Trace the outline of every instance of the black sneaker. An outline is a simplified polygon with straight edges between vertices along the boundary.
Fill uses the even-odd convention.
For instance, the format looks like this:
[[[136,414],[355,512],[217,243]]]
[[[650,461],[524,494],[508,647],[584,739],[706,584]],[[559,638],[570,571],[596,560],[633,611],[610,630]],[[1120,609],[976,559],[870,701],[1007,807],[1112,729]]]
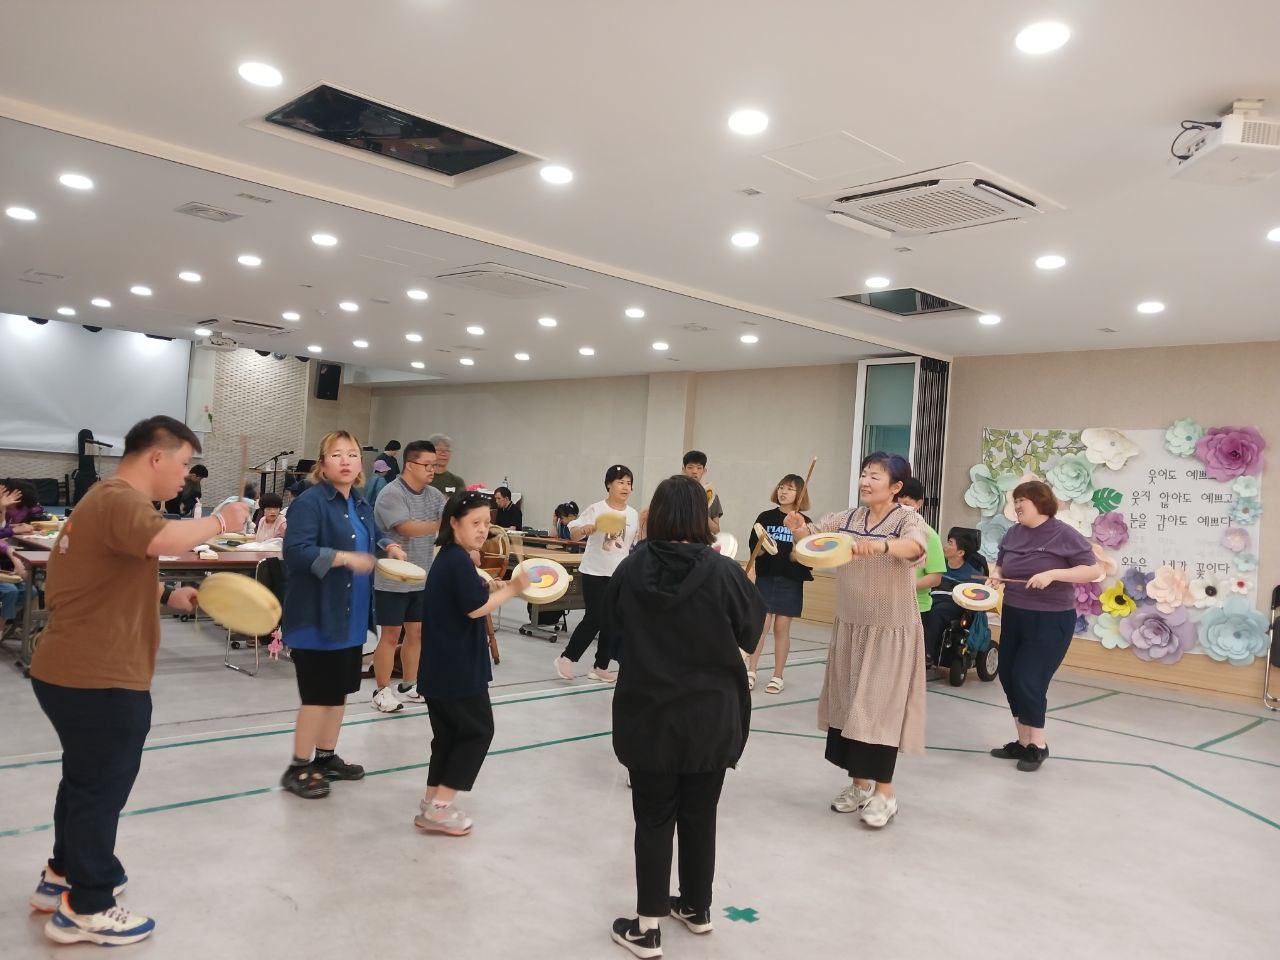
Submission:
[[[711,932],[712,928],[710,909],[696,910],[688,906],[679,897],[670,897],[670,915],[684,923],[689,930],[696,934],[703,934]]]
[[[1024,748],[1025,752],[1023,758],[1018,761],[1017,769],[1024,772],[1033,772],[1039,769],[1044,760],[1048,758],[1049,752],[1047,747],[1039,748],[1033,745],[1028,745]]]
[[[325,758],[314,761],[314,767],[321,772],[328,781],[345,780],[352,781],[364,779],[365,771],[362,766],[345,762],[340,756],[335,754]]]
[[[990,755],[999,759],[1016,760],[1022,760],[1026,753],[1026,748],[1017,741],[1012,741],[999,748],[990,750]]]
[[[303,798],[309,799],[327,797],[330,791],[329,784],[323,772],[313,763],[301,765],[290,765],[281,777],[281,785],[285,790]]]
[[[612,928],[612,939],[631,952],[634,956],[642,958],[653,958],[662,956],[660,931],[657,927],[641,933],[638,918],[619,918],[614,921]]]

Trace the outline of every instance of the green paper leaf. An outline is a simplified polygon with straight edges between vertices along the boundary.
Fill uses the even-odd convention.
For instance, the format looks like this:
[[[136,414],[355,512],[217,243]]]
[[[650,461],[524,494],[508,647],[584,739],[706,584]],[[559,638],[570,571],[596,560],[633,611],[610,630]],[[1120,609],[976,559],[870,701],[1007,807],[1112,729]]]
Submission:
[[[1092,498],[1093,505],[1102,513],[1112,512],[1118,509],[1123,502],[1123,495],[1117,490],[1108,486],[1094,490]]]

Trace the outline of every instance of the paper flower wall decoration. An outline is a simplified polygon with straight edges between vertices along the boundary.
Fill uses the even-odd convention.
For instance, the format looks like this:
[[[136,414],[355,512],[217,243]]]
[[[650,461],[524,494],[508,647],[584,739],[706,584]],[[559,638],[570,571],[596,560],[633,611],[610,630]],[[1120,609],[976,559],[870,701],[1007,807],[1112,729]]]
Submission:
[[[1251,608],[1246,600],[1233,596],[1222,608],[1209,611],[1200,622],[1200,644],[1206,654],[1216,660],[1229,662],[1237,666],[1250,666],[1256,657],[1265,655],[1269,647],[1268,622],[1266,617]]]
[[[1014,502],[1013,492],[1022,482],[1041,480],[1035,473],[1028,471],[1020,476],[1012,474],[1004,474],[997,478],[997,483],[1004,492],[1004,506],[1003,515],[1012,522],[1017,522],[1017,517]]]
[[[1106,553],[1102,547],[1095,543],[1091,547],[1096,563],[1102,567],[1103,575],[1094,582],[1101,582],[1115,576],[1119,570],[1119,565],[1115,559]]]
[[[1207,475],[1220,482],[1229,482],[1240,476],[1251,476],[1259,474],[1263,468],[1263,452],[1265,448],[1265,441],[1256,429],[1251,427],[1222,427],[1210,429],[1195,442],[1195,455],[1204,466]]]
[[[971,483],[964,495],[964,500],[968,505],[977,509],[985,516],[992,516],[1000,509],[1004,496],[990,470],[985,464],[979,464],[972,467],[969,472]]]
[[[1195,444],[1205,433],[1204,427],[1194,420],[1190,419],[1183,419],[1173,423],[1165,432],[1165,445],[1167,450],[1180,457],[1191,457],[1195,452]]]
[[[1095,541],[1102,546],[1111,549],[1120,549],[1128,543],[1130,537],[1128,525],[1124,516],[1116,512],[1108,512],[1099,516],[1093,523],[1092,534]]]
[[[1130,644],[1120,631],[1121,620],[1112,614],[1104,612],[1094,620],[1092,631],[1106,649],[1121,649],[1128,648]]]
[[[1092,537],[1094,521],[1099,517],[1099,511],[1090,503],[1072,502],[1060,504],[1056,517],[1060,520],[1074,528],[1086,538]]]
[[[1160,612],[1168,614],[1193,602],[1191,597],[1189,584],[1185,573],[1172,567],[1164,566],[1157,569],[1153,578],[1147,585],[1147,596],[1156,601],[1156,607]]]
[[[1256,497],[1260,496],[1260,479],[1256,476],[1239,476],[1232,484],[1232,489],[1234,494],[1237,498]]]
[[[1191,602],[1198,609],[1207,609],[1221,607],[1231,594],[1232,582],[1230,578],[1211,575],[1191,581],[1189,587]]]
[[[1089,630],[1089,619],[1082,615],[1078,615],[1075,621],[1073,632],[1073,636],[1079,636],[1086,635]]]
[[[1231,527],[1224,532],[1220,541],[1221,546],[1233,553],[1240,553],[1249,549],[1252,545],[1251,536],[1247,530],[1237,527]]]
[[[1116,581],[1113,585],[1101,593],[1100,598],[1103,614],[1112,616],[1118,619],[1122,619],[1132,614],[1137,608],[1137,603],[1125,592],[1123,581]]]
[[[1252,581],[1247,578],[1241,577],[1236,577],[1230,581],[1230,588],[1232,593],[1237,595],[1246,596],[1252,590]]]
[[[1081,440],[1085,445],[1085,457],[1094,464],[1104,464],[1113,470],[1120,470],[1126,462],[1141,453],[1139,446],[1120,431],[1112,428],[1091,428],[1081,431]]]
[[[1100,596],[1102,589],[1101,584],[1095,583],[1074,584],[1075,602],[1075,610],[1079,616],[1100,615],[1103,611]]]
[[[1116,510],[1123,504],[1123,493],[1111,487],[1102,487],[1094,490],[1091,500],[1094,506],[1098,508],[1100,512],[1105,513]]]
[[[1262,511],[1261,504],[1257,498],[1248,497],[1235,500],[1232,505],[1231,516],[1232,523],[1239,526],[1251,526],[1259,521]]]
[[[1237,571],[1243,573],[1253,572],[1257,570],[1258,564],[1258,559],[1255,553],[1248,552],[1236,554],[1234,561],[1234,565]]]
[[[1126,593],[1138,603],[1148,602],[1147,586],[1154,575],[1135,567],[1130,567],[1125,573],[1122,578],[1125,587]]]
[[[1059,458],[1058,462],[1048,469],[1045,478],[1059,500],[1091,504],[1093,488],[1093,476],[1094,464],[1083,454],[1066,454]]]
[[[976,525],[981,537],[980,552],[988,561],[993,563],[997,561],[999,545],[1005,534],[1013,525],[1013,524],[1001,515],[995,515],[983,519]]]
[[[1120,632],[1140,659],[1167,664],[1175,663],[1196,644],[1196,626],[1191,622],[1187,610],[1180,608],[1165,613],[1154,607],[1143,607],[1120,623]]]

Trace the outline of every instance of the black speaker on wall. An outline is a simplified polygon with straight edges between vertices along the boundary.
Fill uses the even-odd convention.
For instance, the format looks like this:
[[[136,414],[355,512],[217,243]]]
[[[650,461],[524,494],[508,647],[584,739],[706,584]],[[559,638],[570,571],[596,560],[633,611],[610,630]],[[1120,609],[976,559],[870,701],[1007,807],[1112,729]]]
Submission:
[[[337,400],[340,386],[342,371],[342,364],[322,362],[318,364],[315,385],[315,398],[323,400]]]

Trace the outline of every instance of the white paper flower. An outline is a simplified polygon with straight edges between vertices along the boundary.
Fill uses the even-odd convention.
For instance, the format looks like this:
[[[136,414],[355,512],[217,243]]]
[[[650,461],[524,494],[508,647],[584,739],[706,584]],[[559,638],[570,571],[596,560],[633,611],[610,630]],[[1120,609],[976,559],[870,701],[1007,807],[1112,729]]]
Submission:
[[[1247,596],[1252,587],[1252,583],[1249,579],[1241,577],[1237,577],[1230,581],[1231,586],[1231,590],[1234,594]]]
[[[1091,428],[1081,431],[1081,440],[1085,445],[1085,454],[1089,461],[1096,464],[1104,464],[1113,470],[1119,470],[1131,459],[1140,453],[1140,447],[1120,431],[1112,428]]]
[[[1256,476],[1243,475],[1236,478],[1232,484],[1232,489],[1236,498],[1257,498],[1260,494],[1260,478]]]
[[[1198,609],[1204,609],[1221,607],[1232,592],[1233,582],[1231,578],[1211,575],[1196,579],[1190,582],[1190,595],[1194,607]]]
[[[1106,649],[1124,649],[1130,647],[1130,642],[1120,633],[1120,625],[1121,619],[1109,613],[1104,612],[1095,619],[1092,628],[1093,633]]]
[[[1060,504],[1057,514],[1057,518],[1075,529],[1087,538],[1092,537],[1093,524],[1099,515],[1099,510],[1091,504],[1073,501]]]

